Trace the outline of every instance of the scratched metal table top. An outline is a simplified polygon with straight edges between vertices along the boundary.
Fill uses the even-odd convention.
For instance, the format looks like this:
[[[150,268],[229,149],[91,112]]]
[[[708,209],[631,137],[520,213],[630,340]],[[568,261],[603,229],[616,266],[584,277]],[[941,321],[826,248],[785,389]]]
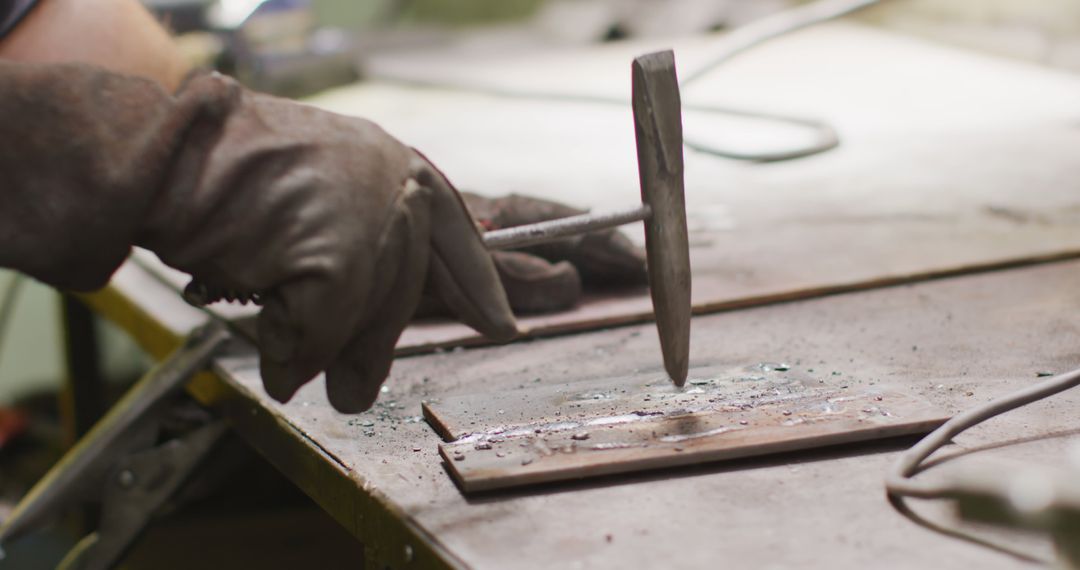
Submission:
[[[352,418],[333,413],[317,380],[283,406],[263,394],[251,347],[217,362],[217,377],[202,377],[191,386],[194,394],[229,417],[235,429],[367,545],[371,563],[395,568],[428,563],[493,568],[715,567],[723,561],[749,567],[1014,567],[1015,561],[932,534],[895,514],[884,500],[881,478],[886,466],[908,442],[875,444],[676,469],[469,498],[454,485],[438,454],[439,437],[420,417],[421,401],[486,391],[526,390],[533,385],[657,373],[661,357],[652,326],[640,325],[490,348],[453,351],[400,359],[375,409]],[[869,104],[822,109],[816,114],[837,122],[848,146],[834,154],[787,165],[707,165],[730,190],[718,190],[717,204],[732,203],[735,221],[744,207],[768,210],[796,195],[811,193],[837,215],[821,216],[775,211],[778,239],[763,242],[760,258],[789,266],[801,261],[782,248],[783,241],[857,222],[873,235],[880,216],[965,230],[965,219],[942,214],[940,206],[986,194],[995,198],[970,214],[1017,230],[997,232],[1003,249],[1040,226],[1067,240],[1075,239],[1076,191],[1060,169],[1080,116],[1075,78],[843,26],[845,33],[865,38],[864,49],[844,51],[842,36],[800,35],[731,63],[730,74],[716,79],[735,101],[792,111],[799,93],[818,93],[853,69],[894,60],[898,82],[882,85],[884,73],[847,78]],[[736,368],[776,362],[827,373],[823,380],[861,385],[884,382],[952,412],[1019,387],[1042,371],[1061,371],[1076,366],[1079,262],[1061,262],[697,317],[693,324],[691,367]],[[164,354],[207,315],[186,306],[170,289],[135,265],[126,265],[108,289],[86,301],[122,325],[156,355]],[[482,161],[442,141],[449,173],[465,185],[526,191],[557,186],[558,180],[580,180],[566,190],[581,193],[606,181],[626,187],[632,168],[591,171],[595,156],[560,173],[544,173],[537,164],[515,170],[508,161]],[[1066,394],[995,421],[958,441],[960,448],[1074,429],[1076,395]],[[371,103],[372,115],[418,146],[431,147],[467,113],[460,111],[439,128],[390,113],[400,88],[371,85],[349,100]],[[947,74],[958,61],[989,89],[983,101],[931,97],[915,109],[900,104],[928,73]],[[988,452],[1019,460],[1041,460],[1059,453],[1071,438],[1057,436]],[[830,177],[849,160],[881,172],[881,185],[853,187]],[[889,114],[898,108],[934,116],[928,124],[909,126],[916,137],[899,136],[913,119]],[[754,94],[744,79],[767,74],[780,89]],[[918,182],[941,189],[934,201],[902,191]],[[844,264],[844,240],[837,238],[823,270]],[[980,456],[951,461],[937,476]],[[1016,112],[985,116],[986,106]],[[910,255],[935,255],[931,243]],[[1014,168],[990,168],[1015,159]],[[750,239],[735,230],[729,239]]]
[[[868,444],[571,483],[469,498],[454,485],[437,451],[441,439],[420,417],[420,403],[459,394],[529,389],[542,382],[583,382],[615,372],[630,375],[659,371],[659,354],[652,329],[644,325],[512,345],[400,359],[376,408],[354,417],[332,412],[317,381],[302,389],[291,403],[280,406],[263,394],[253,353],[238,353],[216,363],[220,380],[202,379],[192,388],[198,397],[229,416],[237,430],[338,520],[372,546],[371,559],[396,567],[407,567],[407,561],[490,568],[714,567],[719,559],[751,567],[987,567],[1014,567],[1016,561],[930,533],[893,512],[884,499],[882,479],[885,468],[910,441]],[[692,367],[735,367],[779,360],[809,370],[832,384],[858,386],[887,384],[954,412],[1034,381],[1039,373],[1064,371],[1078,364],[1080,262],[1069,261],[700,317],[695,320]],[[1006,416],[961,438],[950,454],[962,457],[927,475],[942,476],[989,456],[1021,461],[1051,461],[1076,439],[1075,406],[1080,404],[1080,394],[1067,394]],[[966,457],[963,452],[1000,441],[1022,443]],[[121,286],[135,286],[140,278],[128,269],[119,278]],[[151,299],[150,281],[132,299]],[[924,511],[948,521],[947,511],[934,507]],[[1021,546],[1046,554],[1046,546],[1035,542]]]

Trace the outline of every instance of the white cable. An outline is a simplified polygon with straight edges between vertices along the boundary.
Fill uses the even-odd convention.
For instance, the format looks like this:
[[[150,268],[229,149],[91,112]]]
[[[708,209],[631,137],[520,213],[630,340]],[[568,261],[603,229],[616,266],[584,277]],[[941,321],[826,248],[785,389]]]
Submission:
[[[820,0],[810,4],[784,10],[760,19],[729,32],[722,44],[722,48],[704,65],[682,77],[680,86],[685,87],[704,76],[722,64],[750,49],[775,38],[813,25],[837,18],[877,4],[883,0]],[[759,162],[773,162],[803,157],[831,150],[839,145],[839,137],[831,126],[820,121],[767,112],[688,104],[684,106],[684,110],[731,115],[791,125],[817,131],[817,141],[802,147],[770,152],[749,153],[730,149],[718,148],[702,142],[685,139],[685,146],[698,152],[731,159]],[[625,106],[628,100],[622,98],[570,93],[554,93],[511,89],[474,83],[434,80],[396,75],[386,72],[376,74],[379,79],[415,86],[462,90],[499,97],[580,103],[592,103]]]
[[[915,481],[911,478],[921,471],[922,462],[966,430],[999,415],[1080,385],[1080,368],[1072,371],[1044,380],[961,413],[953,417],[901,455],[888,471],[885,482],[886,491],[891,504],[906,515],[918,518],[904,502],[904,498],[937,499],[950,498],[954,493],[954,487],[947,484],[933,484]],[[933,525],[936,530],[954,537],[976,543],[1025,560],[1041,561],[1028,555],[991,543],[984,539],[955,530]]]

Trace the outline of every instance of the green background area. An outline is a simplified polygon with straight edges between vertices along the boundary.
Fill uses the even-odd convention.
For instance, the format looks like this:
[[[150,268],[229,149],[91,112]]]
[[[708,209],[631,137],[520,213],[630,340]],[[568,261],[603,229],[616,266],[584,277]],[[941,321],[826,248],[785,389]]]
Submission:
[[[518,20],[531,15],[542,4],[544,0],[439,0],[367,1],[315,0],[315,8],[318,21],[331,25],[354,28],[363,28],[388,21],[463,26]]]
[[[65,373],[61,329],[60,299],[55,290],[24,277],[17,296],[13,314],[0,343],[0,405],[7,405],[19,398],[32,393],[60,388]],[[103,367],[108,379],[122,379],[136,376],[149,365],[149,360],[137,345],[120,330],[102,321],[100,328],[103,351]],[[0,300],[12,285],[10,271],[0,270]]]

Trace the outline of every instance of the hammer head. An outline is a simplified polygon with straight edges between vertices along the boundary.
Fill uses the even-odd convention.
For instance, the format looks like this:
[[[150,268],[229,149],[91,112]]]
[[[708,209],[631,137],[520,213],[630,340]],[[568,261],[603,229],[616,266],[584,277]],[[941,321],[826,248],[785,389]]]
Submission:
[[[651,208],[652,215],[644,221],[650,290],[666,372],[678,387],[684,386],[688,371],[691,306],[691,277],[684,191],[683,145],[680,94],[675,68],[673,52],[669,50],[640,56],[632,63],[633,108],[642,201]]]

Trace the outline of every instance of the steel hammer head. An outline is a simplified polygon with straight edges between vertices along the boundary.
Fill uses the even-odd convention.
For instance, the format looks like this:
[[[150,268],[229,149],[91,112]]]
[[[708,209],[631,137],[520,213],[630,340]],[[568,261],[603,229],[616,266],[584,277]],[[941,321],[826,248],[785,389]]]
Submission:
[[[684,386],[688,371],[691,308],[691,279],[684,188],[683,145],[680,93],[675,68],[673,52],[669,50],[640,56],[632,64],[632,98],[642,201],[651,208],[651,215],[644,220],[650,290],[666,372],[677,386]]]

